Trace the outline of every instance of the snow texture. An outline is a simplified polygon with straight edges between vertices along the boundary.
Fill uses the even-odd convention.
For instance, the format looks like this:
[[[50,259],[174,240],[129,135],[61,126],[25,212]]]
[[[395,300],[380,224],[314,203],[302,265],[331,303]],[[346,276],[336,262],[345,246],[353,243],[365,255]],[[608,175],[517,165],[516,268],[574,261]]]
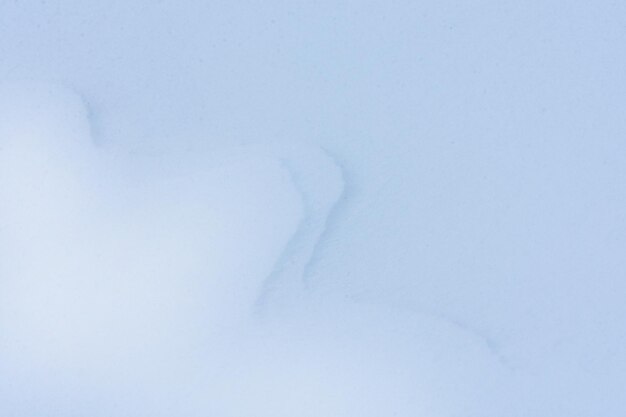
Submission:
[[[626,6],[618,2],[503,1],[322,2],[25,0],[0,2],[0,417],[255,416],[559,417],[624,415],[626,375],[626,91]]]

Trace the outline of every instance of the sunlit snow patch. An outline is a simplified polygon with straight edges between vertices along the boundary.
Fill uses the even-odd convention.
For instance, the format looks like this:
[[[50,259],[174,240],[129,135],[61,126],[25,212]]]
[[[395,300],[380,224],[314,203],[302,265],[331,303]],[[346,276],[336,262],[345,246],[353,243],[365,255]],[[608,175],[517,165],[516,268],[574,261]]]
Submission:
[[[464,416],[496,407],[490,395],[498,386],[501,367],[480,339],[440,319],[355,304],[328,294],[307,293],[307,271],[316,260],[317,246],[332,233],[327,218],[342,199],[345,185],[342,170],[326,152],[293,146],[251,147],[196,154],[185,152],[151,155],[116,147],[95,147],[92,141],[88,115],[81,97],[62,87],[27,84],[2,87],[0,98],[0,415],[184,416],[330,416],[427,415]]]
[[[125,376],[141,378],[157,369],[161,372],[180,368],[213,346],[212,338],[246,320],[264,280],[301,218],[300,196],[278,159],[252,152],[226,152],[203,157],[186,156],[182,158],[132,155],[119,149],[97,149],[92,143],[82,99],[70,91],[50,85],[6,85],[0,94],[0,247],[2,255],[0,289],[1,362],[16,372],[92,372],[113,375],[123,368]]]

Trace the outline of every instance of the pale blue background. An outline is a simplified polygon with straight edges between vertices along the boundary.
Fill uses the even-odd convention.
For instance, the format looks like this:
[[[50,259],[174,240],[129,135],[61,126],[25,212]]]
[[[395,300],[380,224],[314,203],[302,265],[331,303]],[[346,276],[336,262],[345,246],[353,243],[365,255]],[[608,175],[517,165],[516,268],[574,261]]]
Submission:
[[[626,260],[626,3],[610,1],[320,1],[15,1],[1,0],[0,5],[0,81],[31,80],[58,82],[79,92],[88,104],[94,137],[100,143],[115,143],[138,149],[166,152],[187,147],[221,147],[256,144],[312,143],[326,149],[343,167],[347,190],[332,215],[306,276],[310,292],[345,297],[363,304],[439,318],[481,338],[506,371],[514,398],[507,415],[559,417],[588,416],[622,416],[626,411]]]

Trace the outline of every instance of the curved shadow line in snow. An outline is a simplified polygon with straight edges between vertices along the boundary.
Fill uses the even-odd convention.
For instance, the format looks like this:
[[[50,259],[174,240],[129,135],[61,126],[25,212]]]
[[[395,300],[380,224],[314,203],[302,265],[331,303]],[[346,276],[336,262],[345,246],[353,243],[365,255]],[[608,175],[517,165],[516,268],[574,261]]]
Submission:
[[[315,268],[322,259],[322,252],[332,244],[331,240],[354,197],[355,189],[353,181],[350,181],[345,165],[334,155],[326,149],[320,148],[325,156],[337,168],[342,184],[339,194],[333,201],[327,202],[323,208],[316,210],[311,194],[303,183],[300,172],[293,166],[293,161],[282,159],[282,163],[300,194],[304,210],[303,216],[296,230],[287,243],[270,274],[266,277],[255,307],[258,312],[262,312],[273,295],[279,295],[281,291],[285,291],[290,295],[301,295],[302,290],[311,290],[313,285],[312,278],[315,273]],[[463,321],[441,312],[428,311],[410,306],[409,311],[446,323],[480,342],[495,360],[505,369],[514,370],[502,352],[497,341],[483,331]]]
[[[288,173],[300,196],[304,212],[297,228],[286,244],[270,273],[264,280],[254,307],[256,312],[262,314],[273,296],[280,296],[281,291],[298,298],[304,290],[310,290],[313,284],[311,279],[315,273],[315,267],[322,259],[322,252],[331,245],[331,238],[340,224],[354,196],[355,190],[354,182],[350,180],[345,164],[335,155],[327,149],[320,147],[323,156],[337,171],[340,188],[338,195],[320,207],[316,206],[317,198],[306,183],[314,175],[309,171],[296,167],[292,158],[281,158],[281,164]],[[470,324],[443,313],[410,308],[417,313],[449,324],[483,343],[486,348],[503,367],[512,370],[511,365],[502,353],[498,343],[491,337]],[[91,103],[74,89],[70,88],[83,102],[90,129],[90,138],[94,146],[100,146],[95,112]],[[326,164],[320,163],[315,169],[323,169]]]
[[[312,267],[318,259],[317,253],[320,246],[331,232],[329,220],[333,217],[337,207],[344,198],[346,185],[343,169],[331,155],[324,149],[320,148],[323,153],[324,161],[314,166],[315,170],[333,169],[337,171],[336,184],[329,184],[329,187],[340,186],[337,195],[329,198],[314,189],[318,184],[311,183],[315,178],[315,172],[295,166],[293,160],[286,158],[281,159],[282,164],[291,178],[295,187],[300,194],[303,210],[303,216],[296,230],[287,243],[271,271],[264,281],[255,305],[255,309],[258,313],[263,311],[272,297],[279,297],[283,294],[287,294],[291,297],[301,295]]]
[[[324,153],[334,164],[338,168],[343,186],[339,195],[332,206],[330,206],[327,214],[323,222],[322,229],[315,243],[311,254],[304,267],[302,278],[304,284],[308,289],[312,285],[311,278],[314,274],[314,269],[321,259],[321,252],[329,245],[332,235],[340,225],[341,219],[344,215],[352,198],[354,187],[353,183],[349,179],[348,173],[344,164],[339,161],[338,157],[323,147],[322,149]]]

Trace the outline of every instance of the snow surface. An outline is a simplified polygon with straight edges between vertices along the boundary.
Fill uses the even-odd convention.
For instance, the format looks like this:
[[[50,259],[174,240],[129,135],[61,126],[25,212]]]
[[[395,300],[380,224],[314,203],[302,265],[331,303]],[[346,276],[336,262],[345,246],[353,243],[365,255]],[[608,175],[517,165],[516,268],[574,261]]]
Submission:
[[[607,1],[347,2],[155,1],[21,1],[0,1],[0,417],[134,416],[430,416],[623,416],[626,412],[626,214],[626,4]]]

